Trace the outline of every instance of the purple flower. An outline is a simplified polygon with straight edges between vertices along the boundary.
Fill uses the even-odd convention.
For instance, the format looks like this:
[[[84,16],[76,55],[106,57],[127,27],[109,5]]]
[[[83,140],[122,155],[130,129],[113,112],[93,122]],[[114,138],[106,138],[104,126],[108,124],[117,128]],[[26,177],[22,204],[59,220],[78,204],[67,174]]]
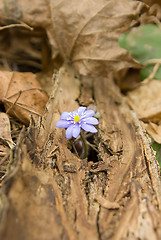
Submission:
[[[56,127],[61,128],[66,128],[66,138],[69,139],[73,137],[76,138],[79,136],[81,129],[81,128],[87,132],[97,133],[97,129],[92,125],[96,125],[99,124],[98,120],[94,117],[95,113],[93,110],[86,110],[86,107],[81,107],[83,106],[79,107],[77,111],[69,112],[64,112],[62,113],[60,118],[61,120],[56,123]]]

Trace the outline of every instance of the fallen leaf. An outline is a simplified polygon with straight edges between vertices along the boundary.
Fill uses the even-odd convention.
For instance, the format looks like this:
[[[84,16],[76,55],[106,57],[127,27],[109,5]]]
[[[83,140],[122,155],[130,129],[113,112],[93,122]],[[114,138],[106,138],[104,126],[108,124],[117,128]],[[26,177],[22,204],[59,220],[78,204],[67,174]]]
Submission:
[[[161,123],[157,124],[156,124],[152,122],[148,123],[149,124],[145,123],[144,122],[144,126],[146,130],[150,135],[157,143],[161,144]]]
[[[19,70],[24,72],[24,65],[25,67],[25,71],[31,71],[29,70],[28,70],[27,66],[34,71],[37,70],[37,71],[41,69],[42,68],[42,64],[41,60],[42,58],[42,54],[41,50],[43,43],[43,41],[40,34],[38,36],[34,36],[34,33],[30,31],[22,31],[22,29],[17,27],[16,29],[8,29],[4,31],[0,31],[1,35],[0,36],[0,55],[3,60],[2,62],[5,67],[5,70],[9,70],[13,69],[15,71]],[[5,58],[6,60],[6,65],[5,62]],[[35,49],[35,45],[37,46]],[[1,70],[3,70],[2,67]],[[10,40],[5,40],[8,39]]]
[[[40,85],[36,79],[36,75],[31,73],[22,73],[14,72],[0,71],[0,83],[1,87],[0,92],[0,99],[3,103],[8,114],[14,117],[15,117],[22,122],[28,125],[30,121],[30,116],[32,115],[33,116],[35,120],[40,116],[43,114],[48,98],[47,94],[43,91]]]
[[[7,114],[2,112],[0,112],[0,157],[2,157],[6,155],[9,151],[11,149],[15,146],[14,142],[12,141],[11,132],[11,128],[9,118]]]
[[[143,3],[144,1],[147,5],[152,6],[155,4],[156,5],[157,5],[161,4],[160,1],[161,0],[143,0]]]
[[[99,1],[95,0],[84,1],[68,0],[63,1],[51,0],[51,6],[52,18],[56,41],[60,51],[65,60],[71,61],[79,72],[84,75],[91,74],[98,75],[101,73],[106,73],[110,71],[117,71],[123,68],[134,66],[139,66],[131,58],[125,49],[121,49],[118,44],[118,39],[121,33],[126,31],[137,23],[139,15],[140,15],[145,5],[138,1],[134,1],[124,0],[120,1],[114,0],[103,0]]]
[[[7,142],[11,149],[12,147],[13,149],[14,144],[15,145],[13,141],[12,142],[11,131],[10,121],[8,115],[6,113],[0,112],[0,138]]]
[[[124,69],[115,73],[114,72],[114,77],[115,81],[119,87],[122,92],[126,92],[130,90],[132,90],[136,88],[140,82],[140,74],[139,69],[135,69],[132,68],[128,69]]]
[[[50,1],[48,0],[34,0],[34,4],[29,4],[28,0],[18,1],[5,0],[1,0],[0,7],[0,14],[1,18],[0,19],[0,23],[4,26],[9,25],[13,23],[20,24],[24,23],[31,27],[35,28],[33,29],[38,29],[39,27],[39,31],[45,37],[45,32],[46,30],[51,47],[52,45],[52,54],[54,59],[58,53],[57,46],[55,42],[55,40],[53,30],[51,19],[50,8]],[[33,33],[28,33],[31,34]]]
[[[161,121],[161,94],[160,96],[161,88],[161,83],[160,81],[152,80],[151,81],[147,81],[146,83],[143,82],[139,87],[129,92],[128,91],[127,97],[128,103],[137,114],[139,118],[147,122],[148,121],[157,122]]]

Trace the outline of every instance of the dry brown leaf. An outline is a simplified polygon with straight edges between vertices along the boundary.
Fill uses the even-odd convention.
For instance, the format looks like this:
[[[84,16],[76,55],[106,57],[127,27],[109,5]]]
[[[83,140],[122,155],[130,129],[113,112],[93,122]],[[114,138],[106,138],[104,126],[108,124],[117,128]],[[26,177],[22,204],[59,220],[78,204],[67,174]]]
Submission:
[[[139,70],[131,68],[129,69],[122,69],[122,70],[117,72],[113,74],[115,79],[115,81],[119,87],[122,92],[126,92],[132,90],[137,87],[140,82],[140,70],[138,69]]]
[[[2,157],[6,155],[9,151],[10,147],[12,149],[14,146],[15,145],[13,141],[12,142],[11,131],[10,122],[7,114],[5,113],[0,112],[0,141],[1,139],[0,144],[0,157]]]
[[[144,126],[147,131],[151,136],[157,143],[161,144],[161,123],[157,124],[156,124],[152,122],[151,122],[147,124],[144,124]]]
[[[142,10],[145,5],[138,1],[134,1],[124,0],[120,1],[114,0],[91,0],[85,1],[67,0],[63,1],[51,0],[52,17],[55,34],[55,36],[59,50],[64,58],[71,61],[79,72],[84,75],[91,74],[97,75],[101,73],[106,73],[110,71],[117,71],[125,67],[136,66],[136,63],[131,59],[126,50],[120,48],[118,44],[118,39],[121,33],[126,31],[137,23]]]
[[[11,149],[12,147],[13,149],[14,144],[15,145],[13,141],[12,142],[11,131],[10,121],[8,115],[6,113],[0,112],[0,138],[7,142]]]
[[[9,70],[12,69],[17,70],[18,68],[17,64],[18,65],[22,68],[25,64],[25,72],[28,65],[29,66],[33,68],[31,70],[36,69],[40,70],[42,66],[41,65],[41,57],[42,59],[41,46],[43,45],[43,41],[40,34],[37,34],[37,36],[34,36],[34,32],[32,36],[30,32],[25,32],[21,30],[18,27],[13,29],[2,31],[0,31],[0,54],[1,58],[0,60],[5,67],[5,70]],[[14,63],[9,68],[9,63]],[[35,49],[35,45],[37,46]],[[22,70],[24,71],[24,67]]]
[[[37,30],[42,34],[44,39],[46,37],[44,33],[46,32],[51,46],[53,51],[52,52],[52,57],[55,58],[58,53],[58,49],[56,44],[55,41],[52,24],[51,19],[50,6],[49,0],[34,0],[31,5],[28,0],[19,1],[15,0],[11,1],[12,0],[1,0],[0,3],[0,24],[3,26],[9,25],[13,24],[13,23],[18,25],[24,23],[31,27],[32,27]],[[24,24],[24,27],[21,26],[20,30],[24,30],[26,28]],[[21,38],[19,33],[17,37]],[[29,32],[30,35],[33,32]],[[20,41],[20,45],[21,43],[23,41]],[[14,32],[11,34],[14,35]],[[31,49],[31,46],[28,48]],[[17,44],[17,48],[19,47]],[[3,37],[2,35],[1,38]],[[36,48],[35,51],[36,53]]]
[[[127,95],[128,102],[133,109],[137,114],[139,118],[145,121],[150,121],[157,122],[161,121],[161,83],[160,81],[152,80],[142,84],[137,88],[129,92]]]
[[[31,73],[22,73],[14,72],[0,71],[0,83],[1,87],[0,92],[0,99],[3,103],[8,114],[15,117],[19,120],[26,124],[29,124],[31,114],[36,120],[37,118],[43,114],[48,98],[47,94],[43,91],[40,85],[36,79],[36,75]]]
[[[143,0],[143,3],[144,1],[147,5],[151,6],[155,4],[161,4],[160,0]]]

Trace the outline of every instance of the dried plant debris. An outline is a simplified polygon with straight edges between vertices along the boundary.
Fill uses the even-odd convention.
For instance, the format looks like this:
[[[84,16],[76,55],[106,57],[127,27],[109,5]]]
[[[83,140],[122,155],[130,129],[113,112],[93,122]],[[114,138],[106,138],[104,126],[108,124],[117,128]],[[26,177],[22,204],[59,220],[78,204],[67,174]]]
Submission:
[[[11,48],[15,46],[12,53],[13,61],[16,72],[9,71],[8,57],[1,53],[3,46],[7,52],[7,44],[0,47],[1,58],[0,75],[0,99],[5,108],[7,114],[4,119],[5,131],[0,132],[3,146],[4,154],[1,159],[1,181],[4,179],[0,192],[0,238],[18,240],[24,239],[43,240],[64,239],[77,240],[136,239],[160,239],[161,233],[160,214],[161,204],[161,184],[158,167],[148,139],[145,134],[135,113],[129,109],[113,80],[113,71],[117,72],[122,69],[126,69],[131,66],[140,67],[131,57],[125,49],[121,49],[118,44],[118,39],[121,33],[141,22],[140,17],[146,8],[144,3],[140,1],[126,0],[119,1],[113,0],[82,0],[33,0],[33,4],[29,4],[27,0],[22,1],[10,0],[1,0],[0,5],[0,31],[3,36],[9,32],[11,33]],[[98,132],[93,136],[89,136],[87,140],[91,150],[85,159],[80,159],[80,155],[76,155],[72,149],[72,139],[65,139],[65,129],[58,129],[55,125],[64,111],[71,112],[81,106],[93,108],[99,118]],[[38,41],[47,36],[52,50],[52,58],[59,67],[64,59],[65,63],[51,79],[54,83],[51,89],[50,100],[37,81],[36,75],[32,73],[32,69],[27,73],[21,73],[15,55],[20,53],[21,57],[28,55],[35,64],[41,61],[41,48],[43,44]],[[159,125],[159,112],[155,111],[154,116],[149,113],[140,119],[149,122],[149,115],[151,121]],[[23,32],[27,32],[27,36],[40,33],[40,38],[23,39],[27,51],[23,51],[23,43],[18,46],[18,42],[22,39]],[[44,54],[42,59],[47,63],[43,74],[44,78],[48,67],[52,74],[55,70]],[[41,121],[32,121],[25,132],[24,127],[19,135],[23,123],[29,125],[30,115],[36,120],[41,116]],[[11,151],[10,159],[6,157],[10,149],[13,141],[17,144]],[[74,122],[79,122],[82,115],[74,116]],[[12,43],[12,33],[15,37]],[[8,120],[8,114],[10,118],[10,126]],[[29,45],[34,40],[32,47]],[[34,45],[35,51],[31,50]],[[127,97],[130,103],[129,94]],[[140,84],[140,88],[145,84]]]
[[[144,2],[148,5],[152,7],[155,6],[155,7],[158,6],[156,7],[160,6],[161,2],[160,4],[160,0],[143,0],[143,2]]]
[[[0,59],[1,69],[25,72],[29,72],[30,71],[35,72],[39,72],[44,66],[43,56],[45,51],[44,45],[46,44],[47,49],[47,45],[44,34],[42,31],[32,31],[26,30],[19,28],[14,28],[12,29],[8,29],[1,31],[0,32]]]
[[[161,119],[161,97],[160,93],[161,89],[161,82],[159,81],[152,80],[141,84],[137,88],[133,90],[128,92],[127,95],[128,102],[138,115],[139,119],[144,119],[142,120],[148,121],[150,120],[154,122],[159,122]]]
[[[15,145],[13,141],[12,142],[11,131],[10,121],[8,115],[5,113],[0,112],[0,135],[1,141],[2,139],[5,143],[6,141],[6,143],[11,150]]]
[[[6,113],[0,112],[0,183],[1,181],[3,176],[5,175],[8,164],[9,157],[10,153],[10,149],[14,149],[12,148],[16,145],[15,144],[12,139],[11,134],[11,130],[10,121],[8,115]]]
[[[26,27],[28,29],[29,27],[40,31],[37,31],[42,34],[43,30],[47,34],[50,44],[52,48],[52,57],[54,58],[58,55],[57,45],[56,45],[52,26],[50,10],[50,2],[47,0],[34,0],[34,4],[29,4],[28,0],[23,1],[9,0],[2,0],[0,6],[0,16],[1,16],[0,20],[1,26],[7,26],[12,24],[17,25],[24,23],[24,26],[20,26],[23,31]],[[27,25],[25,28],[25,24]]]
[[[1,71],[0,74],[0,85],[1,83],[0,98],[1,102],[4,104],[6,111],[10,116],[13,116],[20,121],[27,125],[29,124],[30,119],[31,115],[33,116],[35,120],[44,113],[45,106],[48,100],[48,97],[36,79],[36,75],[31,73],[24,73]]]
[[[127,101],[128,103],[137,114],[138,118],[144,121],[146,124],[144,125],[147,131],[152,137],[154,139],[159,143],[160,143],[161,135],[160,127],[161,121],[161,97],[160,93],[161,89],[161,81],[151,80],[146,82],[141,83],[138,87],[133,90],[128,92],[127,95]]]
[[[70,60],[79,72],[84,75],[90,74],[97,75],[111,71],[117,71],[123,68],[134,66],[138,66],[130,57],[128,53],[123,49],[120,48],[118,44],[118,39],[120,34],[126,31],[131,27],[138,22],[138,18],[145,6],[144,4],[138,1],[134,1],[124,0],[120,1],[114,0],[103,0],[99,1],[95,0],[85,1],[77,1],[73,0],[57,1],[51,0],[51,6],[52,18],[56,41],[60,51],[65,60]]]
[[[140,70],[138,69],[131,68],[129,69],[124,69],[115,73],[114,74],[114,78],[116,83],[119,87],[122,92],[125,93],[128,91],[135,89],[138,85],[139,83],[140,85]]]
[[[157,124],[150,121],[149,123],[144,123],[144,126],[147,131],[150,135],[157,143],[161,144],[161,122],[160,122]]]
[[[52,52],[52,59],[58,60],[57,56],[61,55],[65,61],[71,61],[78,71],[80,73],[85,75],[90,74],[94,75],[111,71],[117,71],[123,68],[134,66],[140,67],[130,56],[125,50],[120,48],[118,44],[118,39],[121,33],[125,32],[139,21],[139,17],[145,8],[145,4],[137,1],[132,1],[124,0],[118,3],[118,0],[101,0],[101,2],[90,0],[87,5],[85,1],[68,1],[70,0],[56,2],[56,0],[35,0],[33,5],[29,6],[27,1],[20,2],[7,0],[1,2],[0,9],[0,15],[3,17],[0,20],[2,27],[9,25],[8,21],[14,28],[16,24],[22,29],[19,34],[20,39],[22,35],[22,41],[25,46],[26,50],[20,46],[15,46],[15,50],[18,54],[22,52],[27,53],[31,53],[32,58],[26,60],[31,65],[35,65],[35,67],[39,69],[40,65],[38,61],[34,61],[35,55],[37,60],[40,59],[39,53],[33,48],[31,43],[26,41],[24,37],[23,30],[27,28],[28,36],[32,36],[32,32],[29,28],[35,30],[44,38],[46,37],[44,33],[47,35]],[[7,51],[9,59],[15,56]],[[11,38],[15,35],[15,30],[13,30]],[[4,56],[3,49],[0,48],[0,52]],[[4,32],[4,35],[11,33],[9,32]],[[21,58],[16,60],[18,61],[23,60]],[[15,42],[18,38],[14,38]],[[4,39],[2,33],[2,40]]]

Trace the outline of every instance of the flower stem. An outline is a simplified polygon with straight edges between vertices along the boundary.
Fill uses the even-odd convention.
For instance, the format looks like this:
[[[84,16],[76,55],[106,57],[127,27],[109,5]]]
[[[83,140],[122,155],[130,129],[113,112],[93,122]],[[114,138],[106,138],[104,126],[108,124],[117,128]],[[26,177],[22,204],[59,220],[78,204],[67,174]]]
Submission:
[[[81,139],[83,143],[84,147],[84,151],[83,158],[84,160],[87,156],[88,152],[88,148],[86,140],[83,133],[81,131],[80,133]]]

